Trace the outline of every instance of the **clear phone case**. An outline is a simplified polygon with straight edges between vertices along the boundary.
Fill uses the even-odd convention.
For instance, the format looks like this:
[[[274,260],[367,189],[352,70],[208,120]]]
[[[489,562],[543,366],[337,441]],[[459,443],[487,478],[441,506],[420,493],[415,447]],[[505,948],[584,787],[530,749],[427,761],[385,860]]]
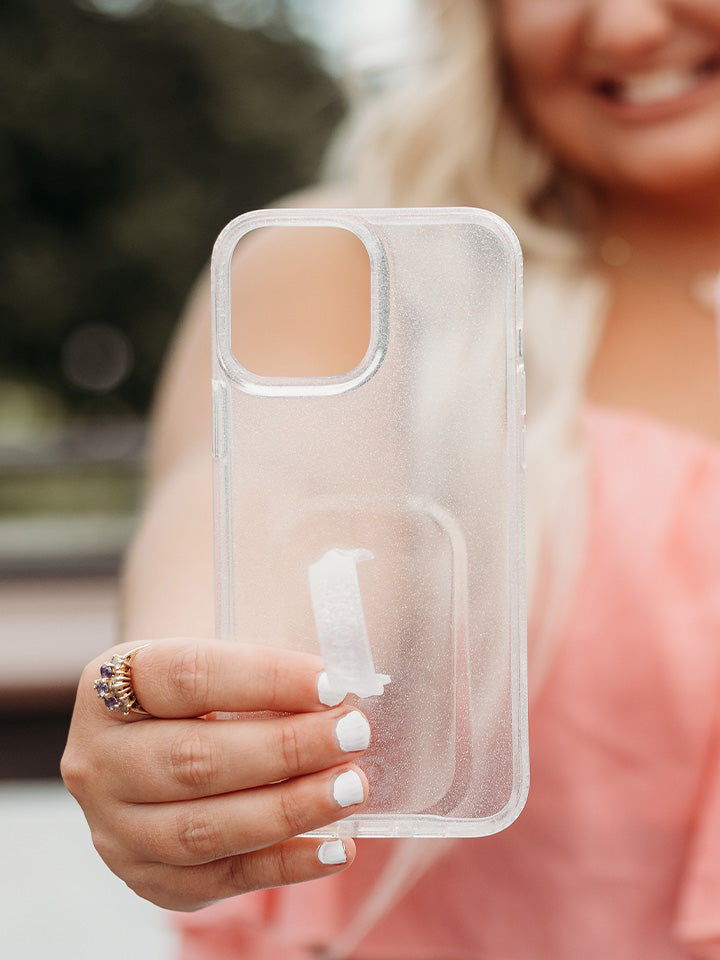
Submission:
[[[489,212],[468,208],[270,210],[251,213],[233,220],[218,238],[213,257],[214,361],[213,375],[217,612],[220,637],[310,650],[322,654],[331,687],[341,688],[368,716],[374,736],[361,764],[370,780],[370,797],[362,812],[323,830],[317,835],[469,837],[494,833],[509,825],[523,808],[528,786],[524,560],[524,382],[520,301],[522,268],[518,240],[505,222]],[[232,259],[236,246],[249,231],[263,227],[315,227],[349,230],[365,245],[370,264],[371,339],[363,361],[346,374],[323,378],[267,378],[250,373],[232,353],[231,311],[243,310],[243,290],[232,288]]]

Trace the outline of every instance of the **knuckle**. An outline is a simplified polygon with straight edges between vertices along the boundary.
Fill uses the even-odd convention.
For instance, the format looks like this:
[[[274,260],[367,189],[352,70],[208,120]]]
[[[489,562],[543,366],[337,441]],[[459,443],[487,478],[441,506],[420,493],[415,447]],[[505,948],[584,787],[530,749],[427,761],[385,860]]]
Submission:
[[[282,759],[283,769],[288,777],[298,773],[302,768],[303,751],[301,745],[299,736],[295,725],[291,720],[281,725],[279,731],[279,751]]]
[[[195,909],[195,904],[186,907],[181,891],[176,890],[171,878],[167,876],[165,867],[158,876],[145,864],[131,871],[123,879],[127,886],[139,897],[163,909],[180,910]]]
[[[123,878],[128,888],[141,898],[160,907],[173,905],[169,896],[169,892],[159,883],[155,880],[149,877],[147,869],[136,869],[127,873],[127,876]]]
[[[257,683],[261,686],[268,704],[272,705],[278,702],[283,686],[283,669],[281,657],[279,651],[268,648],[260,658],[253,658],[253,666]]]
[[[192,704],[202,704],[206,702],[210,688],[212,672],[209,653],[202,643],[187,644],[173,655],[169,665],[169,681],[171,686],[177,693],[182,700]]]
[[[206,817],[183,812],[177,815],[175,829],[181,857],[183,861],[196,864],[209,862],[223,858],[224,853],[221,833],[218,829],[217,825]]]
[[[95,825],[91,831],[91,839],[94,848],[103,861],[113,872],[117,872],[114,868],[115,861],[121,859],[120,852],[116,838],[107,831]]]
[[[297,882],[299,878],[292,859],[288,854],[286,849],[282,844],[253,853],[232,857],[226,863],[226,873],[224,887],[234,893],[242,893],[267,887],[286,886]]]
[[[97,851],[106,864],[125,885],[139,897],[163,909],[178,910],[194,910],[208,904],[188,899],[173,881],[172,867],[135,860],[127,861],[123,859],[118,863],[115,846],[112,842],[94,836],[93,841]]]
[[[274,885],[278,885],[282,886],[289,885],[295,882],[297,878],[290,859],[287,855],[285,847],[278,847],[270,851],[270,866],[272,873]]]
[[[307,821],[307,811],[301,801],[296,791],[289,787],[280,790],[279,799],[282,819],[285,833],[289,836],[295,836],[306,829]]]
[[[245,893],[256,889],[261,885],[252,877],[248,862],[248,857],[244,855],[238,855],[227,859],[226,864],[227,875],[226,879],[228,888],[234,892],[239,893]]]
[[[212,780],[215,769],[215,754],[212,741],[194,724],[190,729],[179,735],[172,744],[169,753],[169,762],[172,775],[178,784],[183,788],[198,789],[207,787]]]
[[[163,893],[156,883],[148,881],[145,875],[138,871],[137,873],[128,875],[124,880],[129,889],[133,891],[137,896],[157,906],[164,907],[163,898]]]
[[[276,702],[279,697],[280,691],[282,687],[282,671],[280,658],[276,655],[267,659],[268,673],[268,686],[272,702]]]
[[[75,749],[72,745],[68,744],[62,756],[60,763],[60,772],[65,785],[72,796],[79,797],[84,791],[86,784],[90,781],[92,773],[92,765],[87,756],[82,750]]]

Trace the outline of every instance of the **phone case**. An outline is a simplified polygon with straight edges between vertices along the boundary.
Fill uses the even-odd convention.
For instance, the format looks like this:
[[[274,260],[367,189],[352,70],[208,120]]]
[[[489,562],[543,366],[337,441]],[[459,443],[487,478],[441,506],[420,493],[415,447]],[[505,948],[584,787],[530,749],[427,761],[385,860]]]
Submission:
[[[316,833],[321,836],[480,836],[508,827],[524,806],[528,783],[524,560],[524,382],[520,301],[522,268],[519,244],[510,227],[494,214],[471,208],[261,210],[234,219],[217,239],[212,262],[214,333],[213,404],[217,610],[220,637],[310,650],[323,656],[329,685],[360,706],[370,720],[373,742],[360,762],[370,781],[370,796],[361,812]],[[371,267],[371,342],[363,361],[348,373],[326,378],[266,378],[247,371],[232,353],[231,311],[243,310],[243,291],[232,287],[231,261],[237,244],[250,230],[266,227],[333,227],[353,233],[365,246]]]

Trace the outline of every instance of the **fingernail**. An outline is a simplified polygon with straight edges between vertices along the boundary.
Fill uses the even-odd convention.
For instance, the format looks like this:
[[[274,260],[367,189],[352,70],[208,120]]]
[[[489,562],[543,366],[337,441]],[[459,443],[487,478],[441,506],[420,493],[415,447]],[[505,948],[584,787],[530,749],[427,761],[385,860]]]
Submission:
[[[318,696],[321,703],[328,706],[337,706],[344,700],[346,693],[332,686],[327,674],[324,670],[318,677],[317,688],[318,686]]]
[[[347,856],[343,842],[339,840],[324,841],[317,850],[317,857],[322,864],[329,865],[334,865],[347,862]]]
[[[367,720],[361,712],[354,711],[342,717],[336,725],[336,736],[341,749],[346,752],[352,752],[367,749],[370,739],[370,728]]]
[[[357,773],[352,770],[348,770],[338,776],[333,783],[333,797],[340,807],[347,807],[362,802],[365,798],[363,782]]]

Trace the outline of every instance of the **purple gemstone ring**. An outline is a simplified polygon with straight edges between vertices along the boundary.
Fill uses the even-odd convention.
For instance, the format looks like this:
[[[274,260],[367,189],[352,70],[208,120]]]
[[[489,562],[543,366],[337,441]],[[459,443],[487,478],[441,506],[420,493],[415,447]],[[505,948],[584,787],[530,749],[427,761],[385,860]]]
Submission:
[[[109,711],[117,711],[125,715],[132,712],[145,716],[151,715],[139,704],[132,683],[131,668],[132,662],[137,653],[148,644],[144,644],[133,649],[123,656],[116,655],[101,665],[99,678],[94,681],[94,688],[98,697],[102,699]]]

